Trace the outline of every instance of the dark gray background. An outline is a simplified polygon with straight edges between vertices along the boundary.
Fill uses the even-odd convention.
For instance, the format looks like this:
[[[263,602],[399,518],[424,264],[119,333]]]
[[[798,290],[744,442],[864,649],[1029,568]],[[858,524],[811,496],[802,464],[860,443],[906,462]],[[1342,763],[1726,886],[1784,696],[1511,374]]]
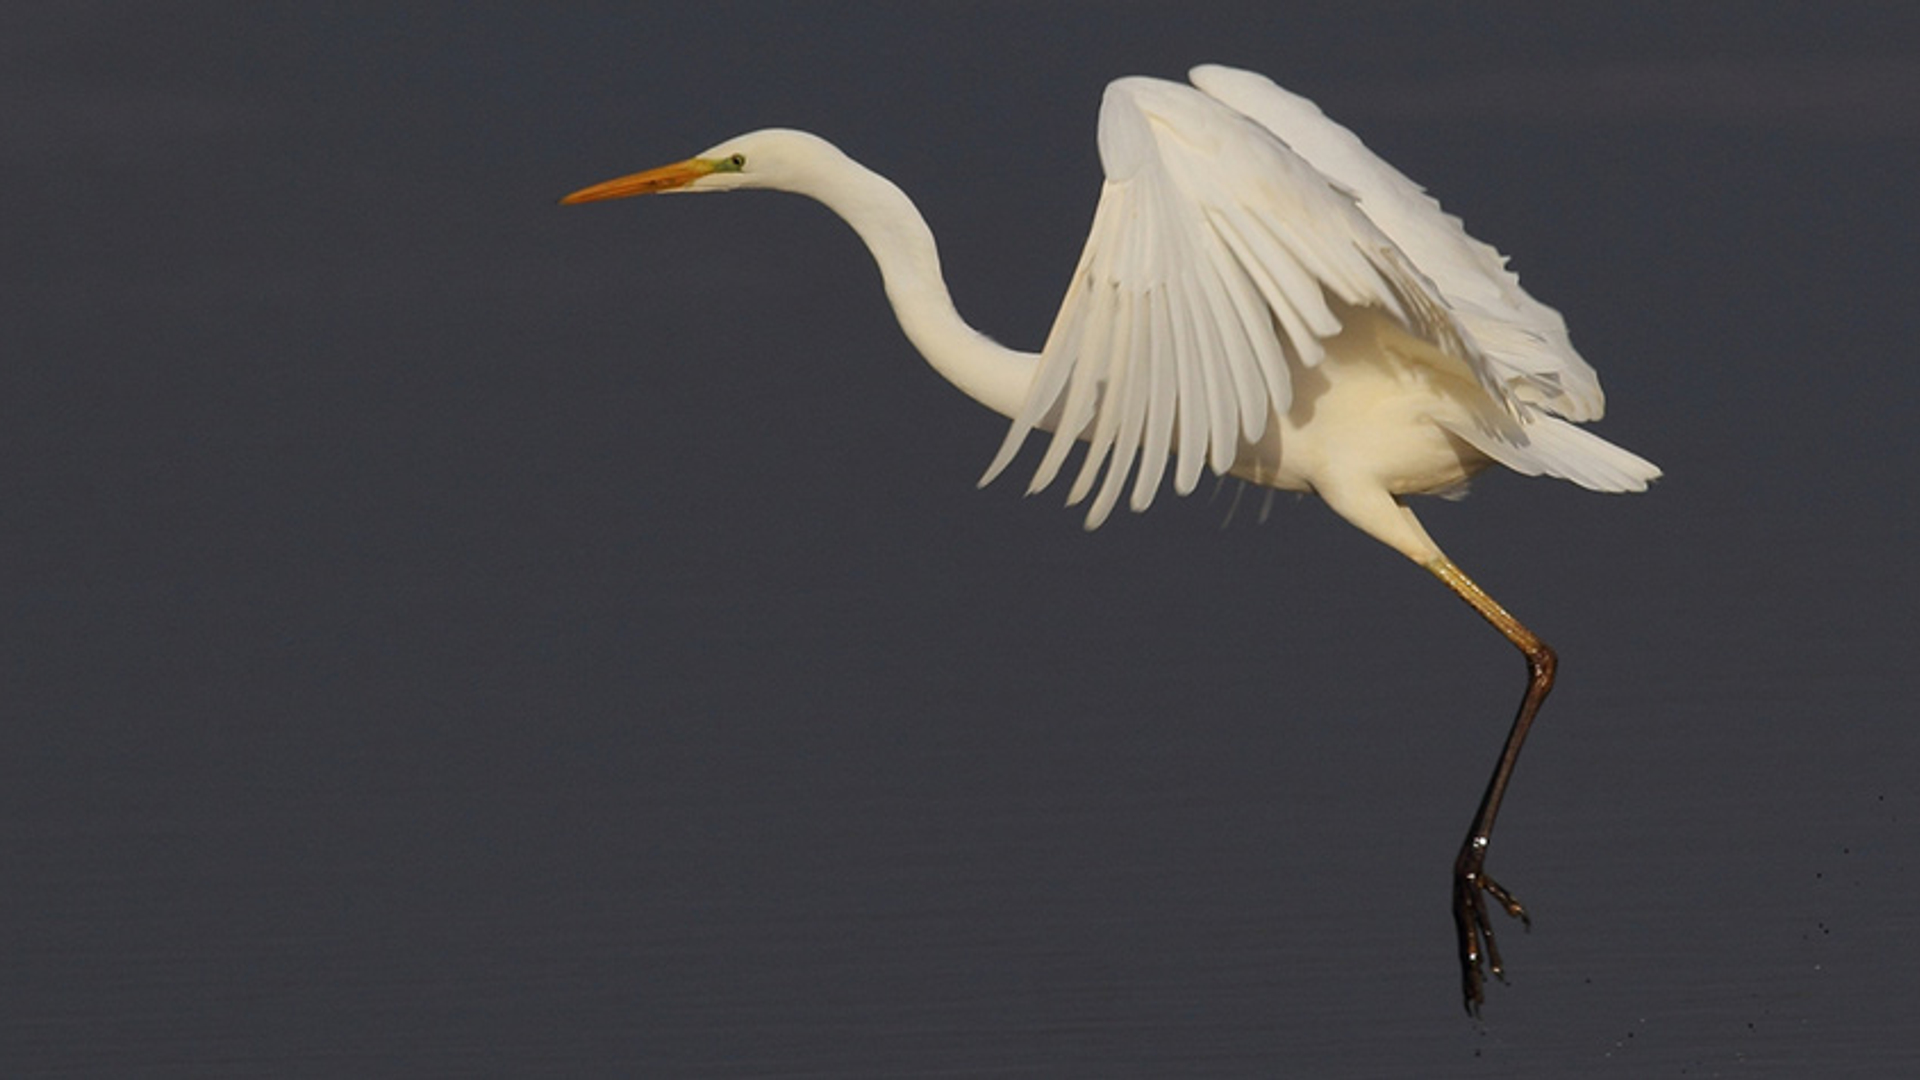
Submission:
[[[0,18],[0,557],[6,593],[0,644],[0,1070],[10,1075],[1256,1076],[1891,1076],[1920,1070],[1913,505],[1920,17],[1895,4],[1231,4],[13,5]],[[973,490],[1004,425],[938,380],[902,341],[854,236],[818,206],[774,194],[558,209],[558,195],[773,123],[814,128],[903,184],[934,224],[962,312],[1004,342],[1039,345],[1097,195],[1094,117],[1105,80],[1208,61],[1249,65],[1314,98],[1511,256],[1531,289],[1564,311],[1614,406],[1599,430],[1668,470],[1649,495],[1614,498],[1500,474],[1422,515],[1457,560],[1563,652],[1563,681],[1522,764],[1490,865],[1537,913],[1480,1025],[1459,1015],[1445,877],[1523,675],[1510,649],[1425,574],[1303,499],[1221,527],[1232,488],[1081,533],[1078,516],[1009,482]]]

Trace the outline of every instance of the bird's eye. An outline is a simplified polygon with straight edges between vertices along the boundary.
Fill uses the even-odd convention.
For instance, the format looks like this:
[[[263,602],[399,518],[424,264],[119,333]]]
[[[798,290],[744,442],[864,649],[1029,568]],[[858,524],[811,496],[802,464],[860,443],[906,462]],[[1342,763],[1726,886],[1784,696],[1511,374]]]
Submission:
[[[728,160],[730,165],[737,170],[743,168],[746,162],[745,155],[738,153],[734,153]]]

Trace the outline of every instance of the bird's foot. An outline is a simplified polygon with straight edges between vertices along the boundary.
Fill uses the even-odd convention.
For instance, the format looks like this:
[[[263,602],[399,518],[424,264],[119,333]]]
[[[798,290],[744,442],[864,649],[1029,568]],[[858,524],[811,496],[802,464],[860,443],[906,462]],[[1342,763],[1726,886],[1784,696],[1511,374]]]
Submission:
[[[1484,971],[1505,982],[1504,969],[1487,907],[1488,896],[1510,917],[1518,918],[1524,927],[1530,929],[1530,918],[1522,903],[1484,872],[1485,844],[1471,839],[1456,862],[1453,892],[1453,911],[1456,924],[1466,1010],[1477,1017],[1483,1000]]]

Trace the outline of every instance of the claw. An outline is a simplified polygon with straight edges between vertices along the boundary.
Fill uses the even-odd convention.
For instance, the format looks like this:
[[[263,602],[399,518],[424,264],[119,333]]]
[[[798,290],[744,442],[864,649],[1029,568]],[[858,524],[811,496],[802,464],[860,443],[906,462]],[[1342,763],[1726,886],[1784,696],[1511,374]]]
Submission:
[[[1484,999],[1485,974],[1489,972],[1502,983],[1506,982],[1504,966],[1486,901],[1489,895],[1504,913],[1521,921],[1523,927],[1530,929],[1530,918],[1523,905],[1508,891],[1482,872],[1473,856],[1481,852],[1469,849],[1456,867],[1454,886],[1454,914],[1458,935],[1465,1007],[1469,1015],[1477,1018]]]
[[[1530,929],[1530,917],[1521,903],[1510,893],[1489,877],[1480,873],[1479,878],[1481,888],[1495,899],[1510,917],[1519,919],[1526,928]]]

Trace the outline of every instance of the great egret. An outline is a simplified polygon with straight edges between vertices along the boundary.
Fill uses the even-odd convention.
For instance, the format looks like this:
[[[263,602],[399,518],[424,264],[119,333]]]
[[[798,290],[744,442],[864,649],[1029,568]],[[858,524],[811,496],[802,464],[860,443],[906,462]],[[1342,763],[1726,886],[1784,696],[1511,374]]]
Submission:
[[[1527,689],[1454,867],[1453,902],[1466,1008],[1477,1014],[1486,970],[1505,977],[1486,901],[1525,921],[1525,908],[1484,871],[1490,836],[1519,751],[1555,676],[1556,653],[1450,562],[1414,517],[1407,496],[1452,492],[1490,463],[1607,492],[1639,491],[1661,473],[1654,465],[1573,425],[1601,417],[1604,399],[1595,372],[1573,349],[1560,314],[1526,294],[1495,249],[1471,237],[1435,201],[1306,100],[1251,72],[1205,65],[1189,72],[1192,86],[1137,76],[1107,86],[1097,132],[1105,179],[1087,243],[1041,353],[1002,348],[964,323],[950,300],[929,226],[898,187],[811,133],[771,128],[732,138],[688,160],[598,184],[564,197],[567,204],[646,194],[768,188],[811,196],[841,216],[869,247],[905,335],[941,375],[1013,424],[981,485],[1002,471],[1034,428],[1052,433],[1028,491],[1048,486],[1077,440],[1089,444],[1067,502],[1091,499],[1085,526],[1098,527],[1132,478],[1131,508],[1149,506],[1172,458],[1174,490],[1191,493],[1205,469],[1273,488],[1318,494],[1340,516],[1433,573],[1521,651],[1528,665]]]

